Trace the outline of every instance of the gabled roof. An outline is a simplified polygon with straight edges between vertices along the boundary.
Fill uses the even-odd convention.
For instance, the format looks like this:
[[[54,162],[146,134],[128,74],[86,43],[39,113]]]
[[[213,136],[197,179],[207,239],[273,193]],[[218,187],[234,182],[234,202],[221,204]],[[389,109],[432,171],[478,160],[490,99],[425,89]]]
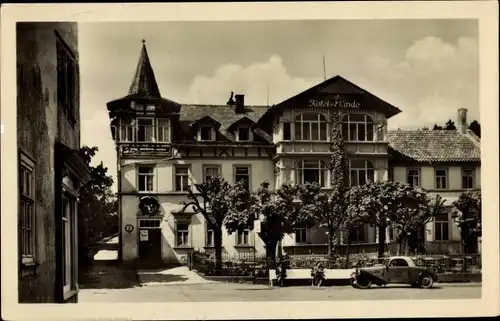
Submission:
[[[252,126],[253,128],[256,124],[256,122],[248,117],[245,116],[237,120],[228,127],[228,131],[232,132],[235,129],[240,125],[243,124],[248,124]]]
[[[143,45],[141,51],[139,60],[132,83],[129,89],[129,95],[136,95],[142,97],[161,98],[160,92],[155,78],[154,72],[151,65],[144,40],[143,41]]]
[[[385,114],[387,118],[389,118],[401,112],[401,110],[385,101],[372,94],[366,90],[338,75],[289,98],[282,102],[271,107],[265,115],[261,118],[261,122],[267,122],[269,117],[273,115],[282,113],[283,109],[296,104],[303,105],[305,101],[310,98],[321,97],[326,97],[335,95],[339,95],[349,97],[354,97],[361,102],[362,105],[366,105],[370,109],[375,109]]]
[[[403,158],[406,160],[420,162],[480,162],[481,158],[479,143],[473,137],[468,134],[462,134],[455,130],[395,130],[388,132],[389,147],[393,150],[393,157],[399,159]]]
[[[234,107],[226,105],[185,105],[183,104],[180,110],[179,122],[181,129],[184,133],[189,133],[191,124],[196,121],[206,117],[209,117],[220,124],[219,132],[227,141],[235,141],[235,138],[229,129],[231,125],[245,118],[255,122],[266,112],[268,106],[245,106],[245,113],[236,113]],[[254,132],[261,137],[268,143],[272,143],[272,139],[265,132],[255,129]],[[179,140],[184,135],[179,135]],[[193,140],[189,139],[185,138],[185,140]]]

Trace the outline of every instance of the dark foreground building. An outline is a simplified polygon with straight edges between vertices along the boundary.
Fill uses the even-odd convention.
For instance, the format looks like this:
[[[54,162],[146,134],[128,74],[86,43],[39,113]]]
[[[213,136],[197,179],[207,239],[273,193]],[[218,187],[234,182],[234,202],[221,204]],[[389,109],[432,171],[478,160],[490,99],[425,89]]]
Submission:
[[[19,303],[51,303],[76,302],[78,297],[77,272],[77,212],[78,190],[80,186],[90,179],[88,169],[78,153],[80,141],[79,86],[77,30],[77,23],[17,23],[17,134],[18,156],[18,198],[19,292]]]

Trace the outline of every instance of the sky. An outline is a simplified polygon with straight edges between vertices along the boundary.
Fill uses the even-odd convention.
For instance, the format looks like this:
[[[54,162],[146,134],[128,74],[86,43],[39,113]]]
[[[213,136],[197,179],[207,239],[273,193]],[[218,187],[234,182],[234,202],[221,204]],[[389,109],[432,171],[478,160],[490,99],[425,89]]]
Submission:
[[[231,91],[245,94],[245,103],[251,105],[276,104],[319,83],[324,80],[323,55],[325,62],[326,79],[340,75],[403,111],[387,121],[390,129],[432,127],[435,123],[443,124],[449,119],[455,120],[458,108],[468,108],[468,121],[479,120],[479,83],[478,26],[476,20],[331,20],[194,22],[99,22],[79,24],[79,48],[81,95],[81,144],[100,148],[94,159],[94,164],[102,161],[112,176],[116,178],[116,152],[110,131],[106,103],[127,94],[138,62],[143,38],[146,42],[150,59],[162,97],[181,103],[204,104],[225,104]]]

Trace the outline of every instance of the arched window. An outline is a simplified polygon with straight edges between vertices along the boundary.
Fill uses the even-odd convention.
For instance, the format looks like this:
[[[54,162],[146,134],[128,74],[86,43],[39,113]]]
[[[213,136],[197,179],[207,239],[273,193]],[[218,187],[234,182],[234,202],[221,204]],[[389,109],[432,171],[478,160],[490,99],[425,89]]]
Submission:
[[[297,140],[309,141],[310,140],[323,141],[327,141],[327,124],[325,116],[319,113],[302,113],[296,116],[294,124],[295,128],[294,134],[294,139]]]
[[[372,119],[369,115],[361,114],[348,114],[343,117],[342,122],[342,134],[345,141],[374,141],[374,123]]]
[[[320,160],[301,160],[296,163],[296,178],[295,182],[298,184],[313,183],[318,183],[322,187],[326,187],[328,171],[327,167],[325,162]]]
[[[372,162],[365,160],[349,160],[350,178],[350,186],[354,186],[363,185],[370,181],[374,181],[374,167]]]

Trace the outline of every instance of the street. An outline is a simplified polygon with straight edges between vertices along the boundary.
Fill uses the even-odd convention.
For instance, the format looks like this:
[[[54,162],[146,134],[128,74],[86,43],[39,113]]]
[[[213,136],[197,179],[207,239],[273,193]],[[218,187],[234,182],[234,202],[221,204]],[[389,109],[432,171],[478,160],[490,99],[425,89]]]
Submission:
[[[207,284],[159,284],[123,289],[81,289],[78,302],[82,303],[137,302],[226,302],[249,301],[318,301],[341,300],[397,300],[420,299],[476,299],[481,298],[481,284],[436,284],[434,288],[427,290],[409,287],[402,285],[395,285],[384,287],[376,287],[365,290],[355,289],[350,286],[315,287],[303,286],[286,287],[282,288],[276,287],[272,288],[266,285],[260,285],[216,282]]]

